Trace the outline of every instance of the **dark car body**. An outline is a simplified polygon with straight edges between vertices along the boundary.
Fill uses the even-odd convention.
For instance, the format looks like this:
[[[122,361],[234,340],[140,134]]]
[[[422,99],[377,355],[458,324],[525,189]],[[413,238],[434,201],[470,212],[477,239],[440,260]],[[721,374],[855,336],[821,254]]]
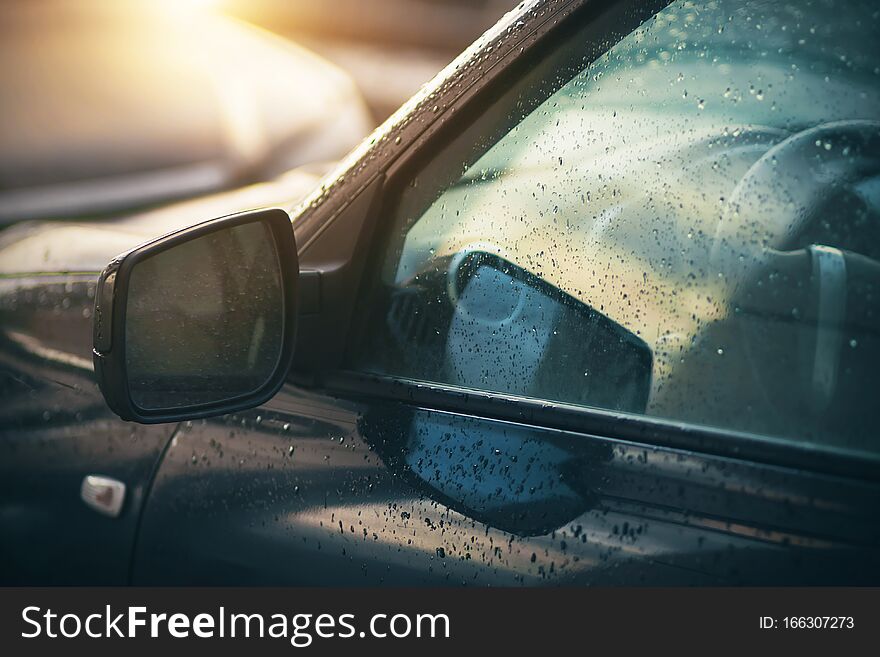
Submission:
[[[575,404],[360,369],[352,342],[369,316],[370,272],[376,272],[394,212],[387,201],[402,192],[435,150],[448,144],[553,46],[586,24],[600,53],[666,4],[547,0],[521,5],[476,43],[349,157],[306,199],[299,178],[166,208],[124,222],[21,225],[0,235],[3,406],[0,410],[0,581],[14,583],[388,585],[579,585],[876,584],[880,579],[880,460],[869,450],[783,438],[631,413],[624,409],[583,409]],[[292,212],[301,270],[301,310],[294,370],[281,392],[258,409],[210,419],[144,426],[121,421],[107,409],[91,370],[91,316],[98,270],[115,254],[167,229],[248,207],[278,205]],[[129,491],[119,518],[100,516],[80,500],[80,485],[88,474],[124,481]]]

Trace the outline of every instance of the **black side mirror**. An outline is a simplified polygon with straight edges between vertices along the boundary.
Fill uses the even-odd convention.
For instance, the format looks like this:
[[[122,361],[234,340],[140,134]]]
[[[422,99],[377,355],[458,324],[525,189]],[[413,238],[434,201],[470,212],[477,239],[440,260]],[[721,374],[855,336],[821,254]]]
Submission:
[[[274,209],[243,213],[208,221],[148,242],[112,260],[99,279],[94,318],[94,365],[100,388],[110,408],[122,418],[145,423],[171,422],[223,414],[259,405],[274,395],[283,383],[291,363],[295,338],[298,267],[297,254],[290,218],[284,210]]]

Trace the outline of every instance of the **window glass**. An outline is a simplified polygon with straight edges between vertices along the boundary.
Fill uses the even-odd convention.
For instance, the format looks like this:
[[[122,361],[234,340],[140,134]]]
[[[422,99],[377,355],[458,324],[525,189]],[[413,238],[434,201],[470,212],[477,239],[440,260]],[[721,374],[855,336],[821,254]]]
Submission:
[[[356,352],[355,365],[371,372],[646,415],[733,430],[877,451],[874,427],[880,355],[880,87],[880,9],[875,2],[720,0],[706,3],[674,2],[597,57],[594,39],[575,34],[546,64],[524,78],[416,175],[399,199],[375,308]]]

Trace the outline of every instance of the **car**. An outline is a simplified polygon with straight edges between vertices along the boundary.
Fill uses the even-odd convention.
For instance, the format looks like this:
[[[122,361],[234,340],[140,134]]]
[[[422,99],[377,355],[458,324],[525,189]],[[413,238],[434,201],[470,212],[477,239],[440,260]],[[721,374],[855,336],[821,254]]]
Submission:
[[[348,75],[302,47],[219,13],[185,9],[186,3],[118,3],[101,0],[51,0],[39,3],[19,1],[3,4],[0,51],[5,92],[0,100],[0,227],[28,219],[112,217],[176,200],[269,180],[298,166],[339,160],[375,126],[359,92]]]
[[[340,66],[354,78],[377,122],[383,121],[476,38],[497,21],[498,17],[515,6],[519,0],[377,0],[367,3],[357,0],[338,0],[331,4],[317,0],[299,0],[293,3],[282,0],[222,0],[223,9],[233,15],[290,38]]]
[[[6,583],[484,586],[633,585],[876,585],[880,580],[880,455],[876,435],[880,254],[880,55],[875,40],[880,16],[873,2],[629,1],[531,0],[508,14],[307,193],[267,185],[258,199],[237,192],[157,209],[122,224],[49,224],[7,237],[0,248],[3,386],[0,488],[2,579]]]

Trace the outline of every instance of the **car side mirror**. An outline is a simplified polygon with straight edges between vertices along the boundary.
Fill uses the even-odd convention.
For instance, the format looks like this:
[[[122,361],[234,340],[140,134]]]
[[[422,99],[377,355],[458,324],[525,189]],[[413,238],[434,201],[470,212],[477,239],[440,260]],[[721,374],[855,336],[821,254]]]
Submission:
[[[272,397],[283,383],[291,364],[295,337],[298,270],[297,252],[289,215],[281,209],[272,209],[242,213],[209,221],[157,238],[115,258],[102,272],[97,289],[94,322],[94,363],[99,386],[110,408],[122,418],[143,423],[170,422],[219,415],[257,406]]]

